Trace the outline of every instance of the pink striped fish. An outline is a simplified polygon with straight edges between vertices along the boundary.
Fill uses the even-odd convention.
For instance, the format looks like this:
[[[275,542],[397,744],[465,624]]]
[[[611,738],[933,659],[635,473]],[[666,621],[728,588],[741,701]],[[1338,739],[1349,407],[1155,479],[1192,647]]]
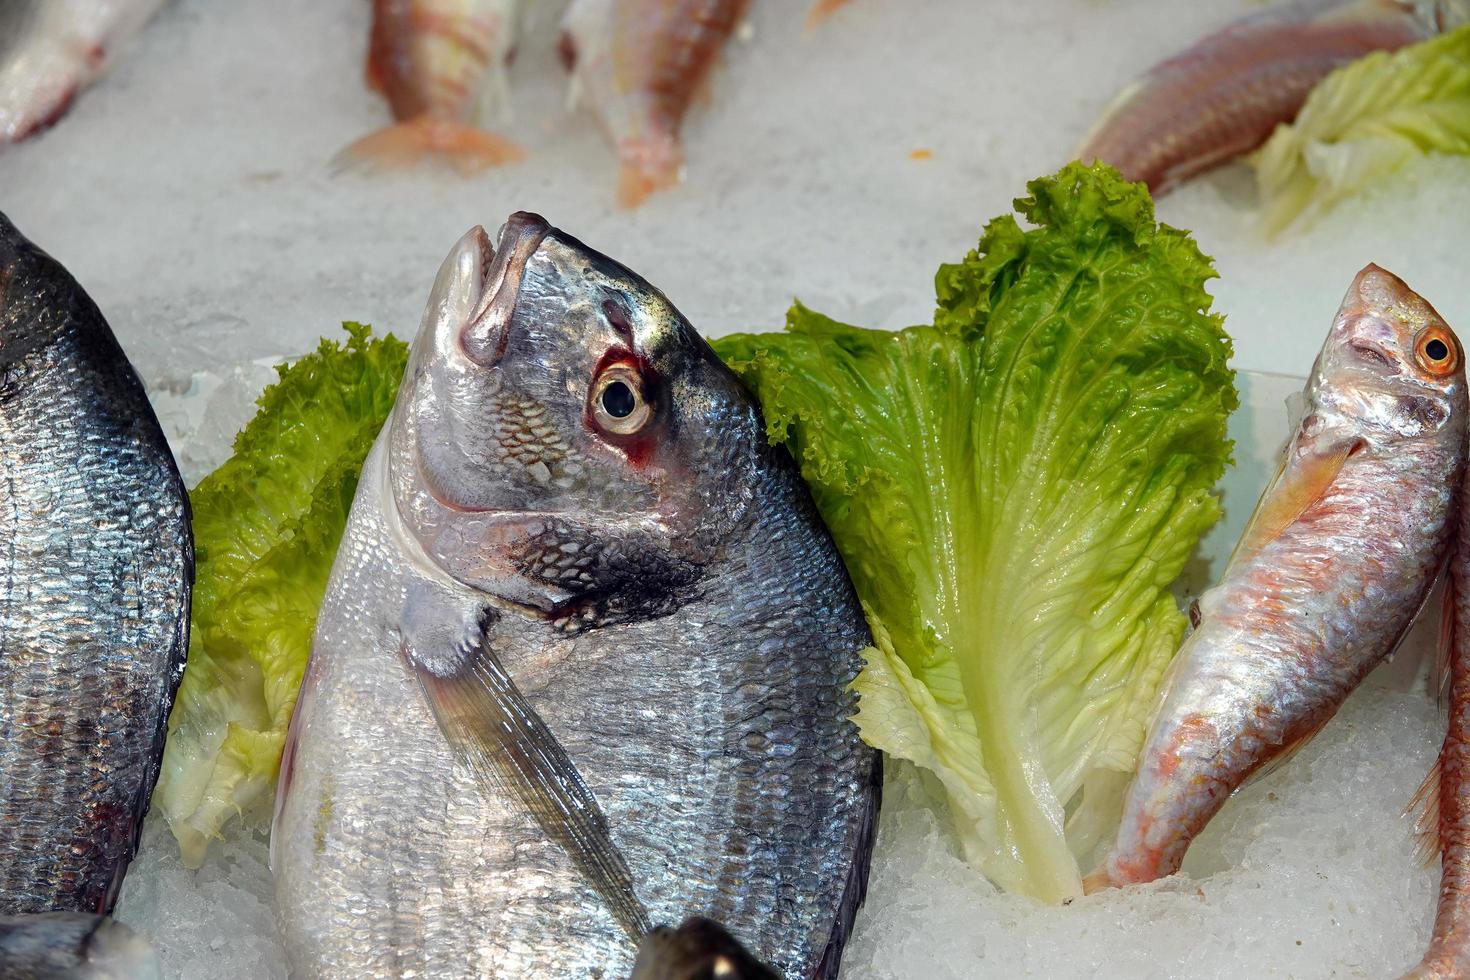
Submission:
[[[1084,161],[1101,160],[1117,167],[1128,180],[1145,181],[1156,196],[1182,181],[1255,149],[1280,124],[1293,120],[1313,87],[1333,70],[1373,51],[1397,49],[1470,19],[1470,5],[1464,0],[1441,0],[1431,3],[1402,0],[1294,0],[1234,22],[1153,68],[1119,94],[1075,154]]]
[[[574,0],[564,19],[560,48],[564,64],[573,75],[574,90],[590,101],[616,150],[620,166],[619,199],[625,207],[635,207],[651,193],[674,186],[682,177],[683,155],[678,136],[691,100],[706,82],[722,48],[743,17],[749,0]]]
[[[503,68],[513,47],[518,0],[375,0],[367,69],[368,83],[384,95],[397,122],[357,141],[343,151],[338,160],[345,165],[400,166],[437,156],[466,174],[522,159],[525,153],[515,142],[474,125],[483,101],[505,101],[507,85]],[[491,92],[483,91],[488,80]]]
[[[1275,478],[1263,495],[1219,583],[1200,600],[1200,623],[1175,656],[1126,801],[1117,837],[1102,866],[1083,883],[1089,890],[1151,881],[1177,871],[1192,840],[1247,778],[1306,741],[1327,722],[1360,681],[1393,650],[1424,602],[1454,534],[1455,506],[1465,469],[1467,400],[1462,345],[1432,307],[1396,277],[1372,264],[1357,275],[1335,319],[1306,389],[1307,408]]]

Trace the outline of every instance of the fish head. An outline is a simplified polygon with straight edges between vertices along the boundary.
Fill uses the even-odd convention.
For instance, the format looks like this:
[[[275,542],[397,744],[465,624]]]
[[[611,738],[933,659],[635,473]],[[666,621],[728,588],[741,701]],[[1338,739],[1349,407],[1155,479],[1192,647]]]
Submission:
[[[1370,439],[1374,433],[1391,439],[1460,437],[1465,423],[1466,385],[1463,348],[1455,334],[1432,306],[1393,274],[1371,263],[1358,273],[1343,300],[1315,369],[1308,400],[1319,408],[1336,408],[1341,416],[1356,419]]]
[[[761,458],[768,452],[759,412],[744,388],[673,305],[638,275],[528,213],[511,215],[494,246],[480,227],[464,235],[439,272],[394,413],[390,457],[393,491],[405,523],[432,560],[458,581],[509,600],[549,609],[589,592],[615,589],[630,575],[654,589],[670,577],[688,579],[719,550],[721,541],[749,510]]]

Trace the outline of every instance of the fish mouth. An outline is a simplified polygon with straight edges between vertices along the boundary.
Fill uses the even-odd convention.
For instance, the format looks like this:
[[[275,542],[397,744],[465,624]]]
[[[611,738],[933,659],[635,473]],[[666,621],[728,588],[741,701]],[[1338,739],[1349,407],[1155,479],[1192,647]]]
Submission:
[[[486,251],[482,258],[483,273],[480,298],[461,333],[461,343],[466,354],[480,366],[494,367],[504,355],[508,340],[510,320],[515,308],[527,263],[553,228],[539,215],[523,211],[513,213],[501,228],[494,245],[490,246],[486,235],[483,247]]]

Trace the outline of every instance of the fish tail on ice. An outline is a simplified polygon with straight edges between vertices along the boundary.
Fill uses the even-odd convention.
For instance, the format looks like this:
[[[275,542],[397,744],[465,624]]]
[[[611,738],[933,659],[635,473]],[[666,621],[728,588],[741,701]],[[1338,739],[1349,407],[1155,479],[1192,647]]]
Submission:
[[[676,137],[669,133],[655,133],[646,135],[626,138],[618,146],[619,165],[618,198],[624,208],[636,208],[652,193],[673,187],[682,180],[684,163],[682,151]]]
[[[806,30],[813,29],[846,4],[851,0],[815,0],[808,12],[805,23]]]
[[[519,144],[494,132],[446,119],[425,115],[378,130],[356,141],[340,152],[333,161],[337,170],[366,169],[370,170],[395,169],[412,166],[431,158],[443,159],[467,176],[489,168],[519,162],[525,158],[526,152]]]

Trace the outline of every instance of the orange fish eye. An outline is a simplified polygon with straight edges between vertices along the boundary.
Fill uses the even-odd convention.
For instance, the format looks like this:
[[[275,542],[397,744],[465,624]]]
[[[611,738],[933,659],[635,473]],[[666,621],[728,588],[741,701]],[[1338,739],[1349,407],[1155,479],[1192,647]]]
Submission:
[[[1457,345],[1454,337],[1444,326],[1432,325],[1420,332],[1415,341],[1414,349],[1417,361],[1423,369],[1433,375],[1442,376],[1452,373],[1458,366],[1459,361]]]

